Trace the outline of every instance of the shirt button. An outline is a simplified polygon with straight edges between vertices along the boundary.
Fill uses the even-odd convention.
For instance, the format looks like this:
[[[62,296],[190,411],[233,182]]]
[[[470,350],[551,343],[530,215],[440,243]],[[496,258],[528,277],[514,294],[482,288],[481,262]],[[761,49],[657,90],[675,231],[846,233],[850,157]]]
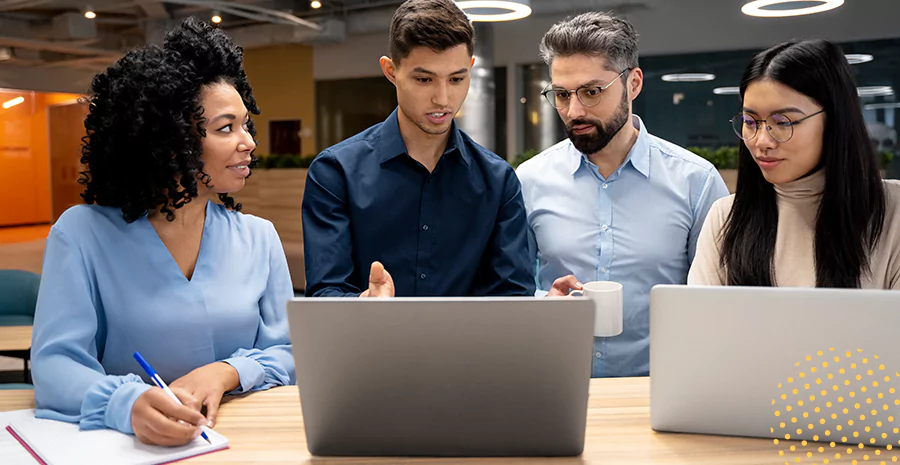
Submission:
[[[429,227],[428,225],[423,225],[422,228],[424,231],[428,231]]]
[[[608,270],[604,267],[599,270],[603,273],[606,273],[607,271]]]
[[[609,188],[608,187],[608,185],[609,184],[606,183],[602,184],[602,188],[605,189]]]
[[[597,358],[601,358],[602,356],[601,352],[597,351],[595,354],[596,359]]]
[[[608,231],[609,228],[608,225],[602,225],[601,228],[601,230],[605,232]]]
[[[423,280],[427,279],[426,278],[426,274],[422,273],[421,275],[420,273],[420,278]]]

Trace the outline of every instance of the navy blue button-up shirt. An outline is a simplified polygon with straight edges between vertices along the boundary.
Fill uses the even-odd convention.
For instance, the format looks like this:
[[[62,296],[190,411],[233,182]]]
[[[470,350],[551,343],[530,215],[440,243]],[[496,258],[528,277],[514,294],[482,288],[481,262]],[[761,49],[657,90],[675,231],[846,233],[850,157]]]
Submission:
[[[371,262],[380,260],[393,278],[396,296],[483,296],[492,295],[529,296],[535,291],[534,268],[529,256],[526,217],[520,184],[514,171],[505,160],[478,145],[453,124],[447,147],[432,173],[409,156],[399,130],[397,110],[387,120],[322,152],[309,167],[302,208],[307,296],[355,296],[367,288]]]

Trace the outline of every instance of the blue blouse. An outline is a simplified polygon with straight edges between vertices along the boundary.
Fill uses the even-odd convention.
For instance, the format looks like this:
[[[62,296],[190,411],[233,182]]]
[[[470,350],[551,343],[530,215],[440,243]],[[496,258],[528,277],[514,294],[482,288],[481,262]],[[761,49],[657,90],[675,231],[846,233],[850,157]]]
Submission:
[[[131,412],[135,400],[152,386],[131,355],[138,350],[168,383],[197,368],[220,360],[236,368],[241,382],[236,394],[296,382],[285,308],[293,290],[282,245],[271,222],[228,210],[223,206],[208,201],[200,249],[192,278],[188,281],[146,217],[127,224],[119,208],[81,205],[68,209],[52,227],[47,241],[32,342],[32,362],[37,417],[80,423],[81,429],[112,428],[132,435]]]

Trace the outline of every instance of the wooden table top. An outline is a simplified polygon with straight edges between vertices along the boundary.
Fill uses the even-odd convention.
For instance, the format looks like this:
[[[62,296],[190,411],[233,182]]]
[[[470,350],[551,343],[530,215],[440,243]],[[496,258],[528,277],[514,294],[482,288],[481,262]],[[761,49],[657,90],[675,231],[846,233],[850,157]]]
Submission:
[[[32,326],[0,326],[0,351],[10,351],[29,350],[31,346],[32,336]]]
[[[312,458],[307,450],[298,392],[295,386],[277,388],[226,400],[222,407],[216,430],[230,439],[230,449],[191,459],[185,463],[245,464],[250,463],[335,464],[361,465],[376,464],[482,464],[501,465],[527,463],[579,465],[584,464],[667,464],[721,465],[726,464],[751,465],[813,464],[813,459],[798,455],[779,456],[779,448],[771,440],[680,434],[655,433],[649,426],[649,378],[621,378],[617,379],[595,379],[591,381],[585,449],[581,457],[563,458],[431,459],[427,458]],[[0,411],[34,408],[33,391],[0,391]],[[853,464],[852,459],[858,459],[860,464],[896,463],[886,454],[863,462],[861,452],[839,459],[830,459],[829,464]]]

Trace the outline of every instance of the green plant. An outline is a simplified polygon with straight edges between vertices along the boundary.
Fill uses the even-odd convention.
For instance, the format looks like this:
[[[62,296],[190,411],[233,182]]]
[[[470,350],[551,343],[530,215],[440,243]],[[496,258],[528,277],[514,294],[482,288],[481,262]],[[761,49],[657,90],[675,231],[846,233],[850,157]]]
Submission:
[[[736,169],[738,164],[739,150],[738,146],[724,146],[716,148],[692,146],[694,147],[687,147],[688,150],[709,161],[718,169]],[[894,154],[890,151],[882,151],[879,155],[878,159],[880,168],[883,170],[888,168],[894,159]]]
[[[317,154],[300,155],[298,154],[272,154],[270,155],[256,155],[258,160],[255,168],[264,169],[297,168],[308,168]]]
[[[738,146],[722,146],[717,148],[703,147],[695,147],[687,147],[687,149],[710,162],[718,169],[736,169],[738,164],[739,150]]]
[[[515,169],[522,163],[535,156],[540,152],[534,149],[529,149],[524,152],[518,155],[510,162],[511,166]]]
[[[890,151],[881,151],[879,158],[880,169],[885,170],[889,167],[892,162],[894,158],[894,153]]]

